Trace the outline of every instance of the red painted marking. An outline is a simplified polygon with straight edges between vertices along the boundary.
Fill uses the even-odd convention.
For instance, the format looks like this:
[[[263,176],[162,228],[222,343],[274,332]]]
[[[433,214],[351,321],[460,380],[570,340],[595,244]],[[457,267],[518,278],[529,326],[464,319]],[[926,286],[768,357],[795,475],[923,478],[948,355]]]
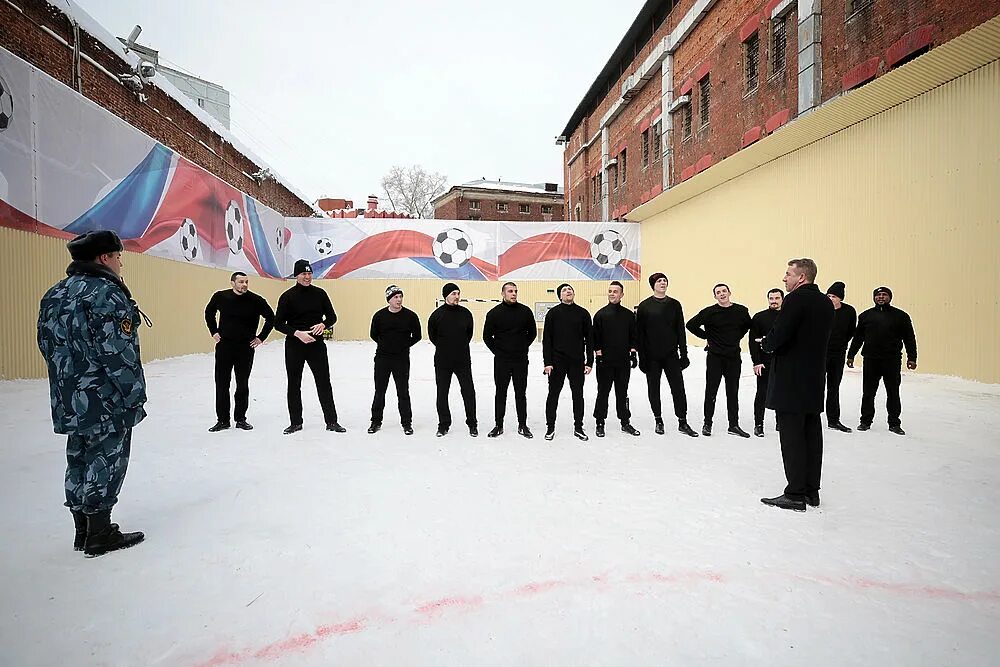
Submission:
[[[758,29],[761,22],[761,18],[760,14],[754,14],[744,22],[739,31],[739,38],[741,43],[747,41]]]
[[[775,132],[780,127],[787,123],[790,117],[791,110],[789,108],[785,108],[771,116],[765,123],[765,128],[768,134]]]
[[[552,580],[554,581],[535,582],[530,583],[515,589],[515,595],[524,596],[535,595],[553,590],[568,585],[565,581]]]
[[[897,63],[916,51],[931,45],[936,27],[935,25],[925,25],[906,34],[892,45],[886,52],[886,64],[888,68],[894,67]]]
[[[762,130],[761,126],[755,126],[743,134],[741,140],[741,148],[744,148],[754,143],[760,139],[762,135]]]
[[[693,89],[694,79],[689,76],[681,85],[679,91],[679,95],[682,96],[688,93]]]
[[[472,597],[458,597],[444,598],[423,604],[415,609],[417,613],[425,616],[434,617],[452,608],[467,609],[476,608],[483,605],[484,601],[481,596],[476,596]]]
[[[710,61],[705,61],[696,71],[695,76],[695,80],[700,81],[706,76],[710,73],[711,68],[712,64]]]
[[[697,162],[695,166],[696,172],[699,173],[712,166],[713,162],[713,158],[712,154],[707,154],[700,158]]]
[[[680,178],[682,182],[690,178],[695,175],[696,171],[696,166],[692,165],[682,170]]]
[[[873,79],[877,76],[880,60],[880,56],[875,56],[858,65],[847,72],[842,78],[842,89],[845,91],[855,88]]]

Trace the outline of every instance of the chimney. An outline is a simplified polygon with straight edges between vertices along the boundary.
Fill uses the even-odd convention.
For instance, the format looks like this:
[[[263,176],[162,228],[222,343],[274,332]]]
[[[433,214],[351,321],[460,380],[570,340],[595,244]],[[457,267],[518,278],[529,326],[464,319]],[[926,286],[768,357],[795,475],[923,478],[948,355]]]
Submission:
[[[373,211],[377,210],[378,206],[378,197],[375,195],[369,195],[367,202],[367,211]]]

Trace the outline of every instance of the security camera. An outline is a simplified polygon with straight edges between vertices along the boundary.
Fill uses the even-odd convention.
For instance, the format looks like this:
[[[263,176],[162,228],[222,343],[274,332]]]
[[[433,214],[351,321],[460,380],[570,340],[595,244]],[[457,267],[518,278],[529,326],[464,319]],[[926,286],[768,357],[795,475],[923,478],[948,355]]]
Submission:
[[[144,83],[149,83],[156,73],[156,67],[153,63],[144,60],[140,62],[136,68],[137,73]]]
[[[136,74],[126,74],[120,76],[120,80],[125,87],[134,92],[140,92],[144,87],[143,80]]]

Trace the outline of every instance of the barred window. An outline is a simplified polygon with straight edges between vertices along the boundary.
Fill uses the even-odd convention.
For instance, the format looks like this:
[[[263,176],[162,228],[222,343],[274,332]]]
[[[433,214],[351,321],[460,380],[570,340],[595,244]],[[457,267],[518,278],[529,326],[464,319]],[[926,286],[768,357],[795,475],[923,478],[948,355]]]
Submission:
[[[613,190],[617,191],[619,183],[618,178],[618,170],[617,165],[613,165],[609,167],[609,181],[613,189]]]
[[[496,205],[497,212],[501,212],[506,213],[508,210],[508,203],[500,202],[499,201]]]
[[[641,165],[644,170],[647,167],[649,162],[649,128],[641,133]]]
[[[519,204],[519,213],[522,214],[529,214],[530,212],[530,205],[528,204]]]
[[[848,17],[866,7],[873,4],[875,0],[848,0],[847,5],[847,15]]]
[[[759,63],[760,47],[759,32],[754,32],[744,43],[745,93],[751,93],[757,89],[759,80]]]
[[[661,121],[659,121],[651,127],[652,136],[652,158],[654,162],[659,161],[661,156]]]
[[[550,215],[553,213],[553,209],[552,205],[542,205],[541,207],[541,211],[543,215]]]
[[[623,186],[626,182],[627,172],[627,149],[623,148],[620,154],[619,160],[620,170],[620,181]]]
[[[706,128],[709,124],[709,112],[711,85],[710,80],[710,75],[706,75],[699,83],[700,99],[700,128]]]
[[[692,134],[692,105],[689,103],[684,105],[682,112],[682,138],[686,140],[691,138]]]
[[[470,210],[480,210],[480,201],[476,200],[470,200],[469,202],[469,206]]]
[[[775,74],[784,70],[786,65],[787,37],[787,15],[775,19],[772,23],[771,73]]]

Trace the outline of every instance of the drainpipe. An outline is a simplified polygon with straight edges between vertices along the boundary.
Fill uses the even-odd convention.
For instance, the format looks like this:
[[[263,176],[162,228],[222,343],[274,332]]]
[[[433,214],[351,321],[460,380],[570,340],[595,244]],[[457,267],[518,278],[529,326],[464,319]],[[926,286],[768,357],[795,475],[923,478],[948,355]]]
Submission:
[[[662,161],[662,184],[664,193],[670,188],[670,181],[672,172],[673,152],[673,115],[670,111],[673,101],[673,55],[671,51],[664,59],[661,68],[661,114],[663,131],[661,139]]]
[[[81,52],[80,37],[80,30],[79,25],[73,17],[69,16],[73,33],[72,74],[71,78],[72,82],[72,87],[78,92],[82,94]]]
[[[608,124],[603,124],[601,131],[601,177],[602,181],[601,186],[601,203],[602,221],[607,221],[609,218],[609,185],[607,176],[608,164],[610,157],[609,134]]]

